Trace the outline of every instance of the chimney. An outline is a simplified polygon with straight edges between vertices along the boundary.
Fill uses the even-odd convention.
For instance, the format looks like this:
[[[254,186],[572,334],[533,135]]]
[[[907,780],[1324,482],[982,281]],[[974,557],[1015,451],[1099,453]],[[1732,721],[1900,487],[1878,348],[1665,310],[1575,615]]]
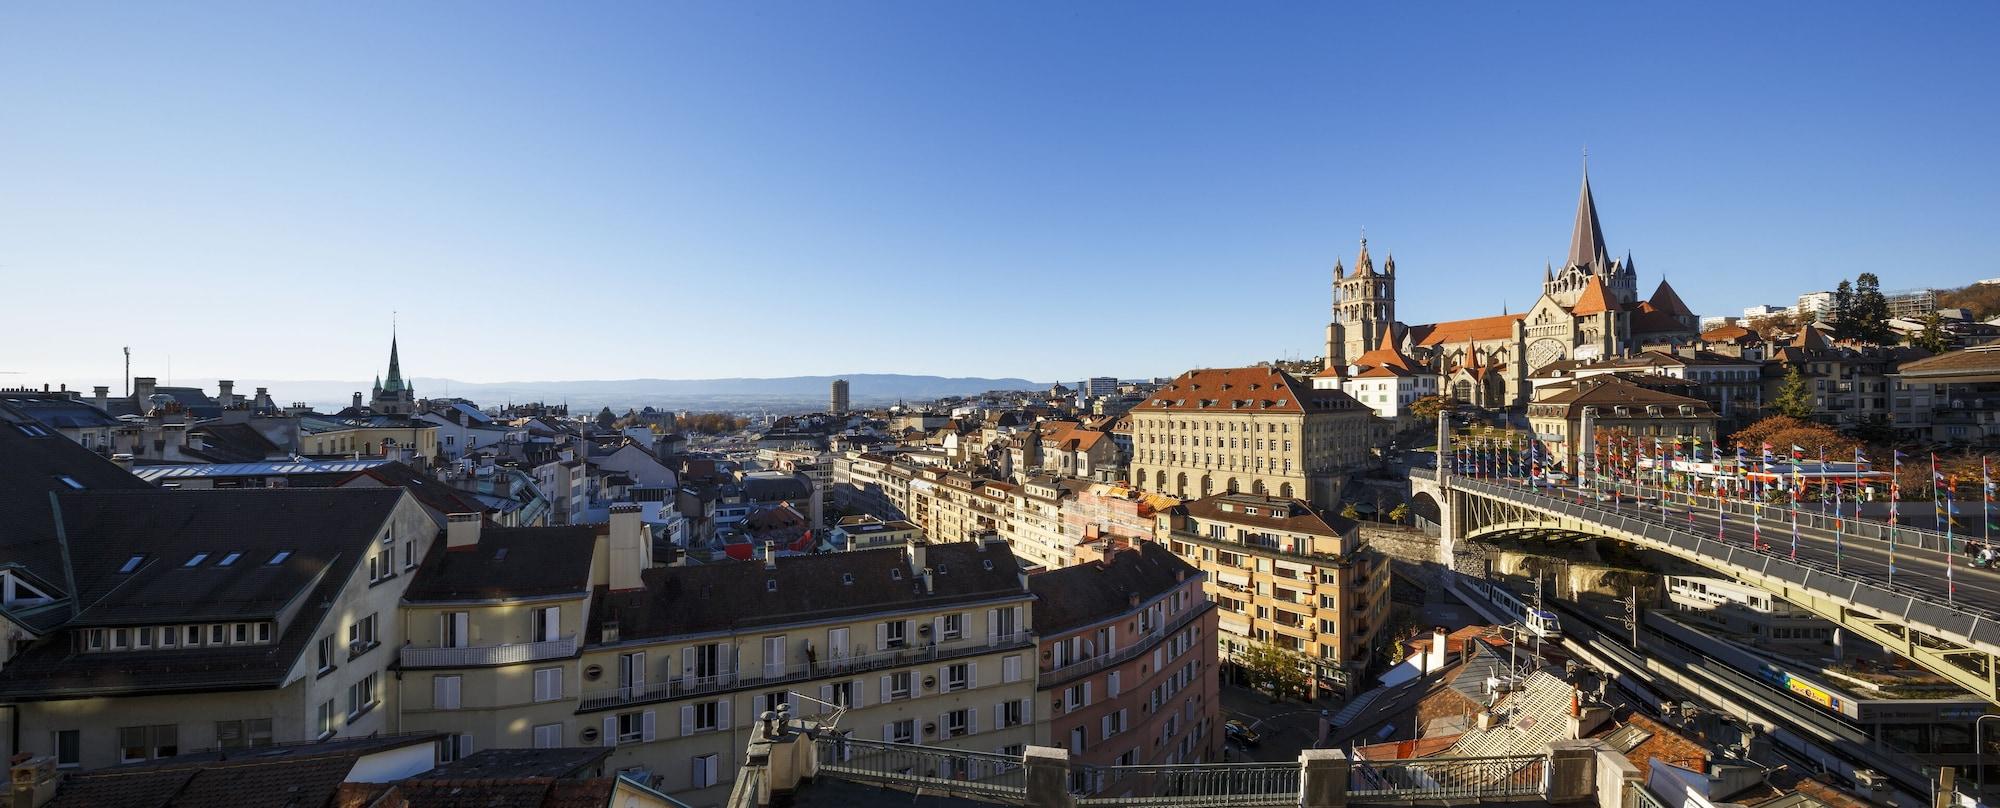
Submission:
[[[1423,673],[1434,673],[1442,670],[1447,663],[1447,634],[1442,626],[1434,628],[1423,666]]]
[[[227,407],[233,404],[233,380],[218,380],[218,389],[219,393],[218,398],[223,406]]]
[[[642,507],[635,503],[620,503],[610,507],[609,547],[610,587],[614,590],[630,590],[643,588],[642,571],[652,566],[652,543],[641,518]]]
[[[133,400],[143,408],[144,402],[156,392],[157,377],[134,377],[132,381],[132,391]]]
[[[1476,716],[1476,728],[1480,731],[1487,731],[1492,729],[1494,725],[1494,715],[1489,711],[1483,710]]]
[[[764,560],[764,567],[766,571],[775,571],[777,568],[777,559],[775,555],[776,549],[776,543],[771,541],[765,541],[762,546],[762,552]]]
[[[358,410],[362,407],[363,398],[363,394],[359,391],[352,393],[352,407]]]
[[[95,386],[93,389],[93,404],[100,410],[108,410],[108,386]]]
[[[455,513],[447,515],[447,551],[469,550],[477,546],[480,540],[483,517],[478,513]]]
[[[919,576],[928,569],[927,558],[928,541],[919,537],[912,537],[906,541],[906,551],[910,567],[910,571],[913,576]]]

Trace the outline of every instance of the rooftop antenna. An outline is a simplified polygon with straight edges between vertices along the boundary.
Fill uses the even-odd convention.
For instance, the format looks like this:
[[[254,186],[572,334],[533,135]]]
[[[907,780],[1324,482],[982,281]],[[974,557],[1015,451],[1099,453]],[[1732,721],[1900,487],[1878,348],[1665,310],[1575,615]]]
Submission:
[[[125,346],[123,349],[125,364],[125,370],[124,375],[125,383],[124,387],[125,391],[124,396],[129,398],[131,394],[131,388],[130,359],[131,355],[129,346]]]

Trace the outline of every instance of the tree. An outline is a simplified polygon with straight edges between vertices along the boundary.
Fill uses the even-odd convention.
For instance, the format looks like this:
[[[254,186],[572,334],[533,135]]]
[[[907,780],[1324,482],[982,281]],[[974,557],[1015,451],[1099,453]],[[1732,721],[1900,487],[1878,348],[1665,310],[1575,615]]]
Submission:
[[[1240,656],[1239,662],[1251,687],[1264,690],[1276,698],[1303,698],[1307,696],[1311,681],[1304,669],[1306,661],[1302,656],[1265,642],[1251,643]]]
[[[1810,417],[1814,410],[1812,398],[1805,381],[1797,366],[1788,366],[1781,388],[1773,401],[1774,408],[1783,415],[1801,419]]]
[[[606,405],[595,417],[595,423],[600,427],[606,429],[610,429],[615,425],[617,418]]]
[[[1854,296],[1852,284],[1844,278],[1838,285],[1834,295],[1833,309],[1831,315],[1834,336],[1838,339],[1847,339],[1853,337],[1854,310],[1853,312]]]
[[[1434,422],[1440,413],[1451,406],[1448,398],[1442,395],[1432,395],[1419,398],[1410,404],[1410,412],[1414,417],[1427,422]]]
[[[1892,340],[1893,334],[1887,323],[1890,313],[1886,298],[1880,290],[1879,278],[1872,273],[1860,273],[1854,283],[1854,297],[1851,307],[1854,323],[1850,332],[1850,339],[1879,344]]]
[[[1347,503],[1339,513],[1341,517],[1351,520],[1357,520],[1360,514],[1354,503]]]
[[[1393,523],[1400,524],[1407,519],[1409,512],[1409,508],[1408,503],[1399,503],[1389,511],[1388,516],[1389,520]]]
[[[1808,458],[1825,457],[1829,460],[1850,460],[1855,450],[1861,446],[1861,442],[1824,425],[1782,415],[1764,418],[1736,432],[1731,438],[1735,445],[1748,449],[1750,457],[1756,458],[1761,444],[1770,444],[1775,455],[1789,457],[1792,446],[1800,447]]]
[[[1941,317],[1935,310],[1925,316],[1923,329],[1912,337],[1912,344],[1916,347],[1921,348],[1935,354],[1943,353],[1951,349],[1950,337],[1944,329]]]

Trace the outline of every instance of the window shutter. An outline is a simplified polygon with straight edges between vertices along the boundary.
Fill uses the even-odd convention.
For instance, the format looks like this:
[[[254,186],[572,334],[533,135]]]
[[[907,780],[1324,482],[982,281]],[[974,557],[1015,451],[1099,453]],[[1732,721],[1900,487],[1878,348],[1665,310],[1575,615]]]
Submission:
[[[1015,655],[1003,658],[1003,683],[1011,683],[1020,681],[1020,655]]]
[[[913,645],[915,636],[916,626],[914,620],[903,620],[904,630],[904,640],[906,645]]]
[[[866,706],[865,691],[865,680],[858,679],[850,681],[853,703],[849,706],[852,708],[860,708]]]
[[[876,651],[886,650],[888,646],[887,623],[878,623],[876,626]]]
[[[646,683],[646,664],[645,651],[633,653],[634,662],[633,667],[633,686],[635,691],[643,690]]]
[[[1086,681],[1083,685],[1083,706],[1088,706],[1092,701],[1092,682]]]
[[[1012,607],[1012,624],[1014,633],[1026,632],[1026,625],[1023,621],[1023,607],[1017,606]]]
[[[1022,722],[1031,724],[1033,720],[1032,712],[1035,701],[1034,699],[1021,699],[1020,703],[1022,707],[1021,712]]]
[[[711,785],[717,784],[718,770],[718,764],[719,756],[715,754],[710,754],[703,757],[705,768],[705,782]]]
[[[823,714],[834,709],[826,705],[833,703],[833,686],[829,685],[821,685],[819,699],[822,703],[816,712]]]
[[[968,688],[976,688],[979,686],[978,682],[977,665],[976,661],[970,661],[966,663],[967,667],[967,684]]]
[[[1157,674],[1163,669],[1164,664],[1163,649],[1156,648],[1153,654],[1153,672]]]
[[[718,729],[723,730],[733,729],[733,723],[731,717],[732,699],[724,698],[717,703],[717,721]]]
[[[608,747],[617,745],[618,735],[617,719],[615,715],[608,715],[603,720],[602,735],[601,740],[603,745]]]
[[[938,739],[944,739],[948,731],[948,724],[949,712],[941,713],[937,716],[937,730],[935,736]]]
[[[978,734],[977,718],[978,710],[969,708],[965,710],[967,725],[967,734]]]
[[[1106,739],[1110,738],[1112,734],[1112,716],[1108,714],[1100,718],[1101,726],[1101,738]]]
[[[642,740],[649,742],[655,740],[655,710],[648,709],[642,712]]]
[[[1112,671],[1107,676],[1107,698],[1116,698],[1120,692],[1120,671]]]
[[[1114,624],[1113,626],[1108,627],[1107,636],[1106,650],[1107,655],[1116,650],[1116,628]]]
[[[994,727],[997,729],[1006,727],[1006,722],[1005,717],[1006,703],[995,704],[995,712]]]
[[[943,640],[944,634],[943,630],[944,624],[943,616],[937,616],[932,619],[932,642],[941,644]]]
[[[690,688],[694,687],[696,650],[692,647],[682,649],[683,675],[683,686]]]
[[[1128,708],[1121,708],[1118,712],[1118,724],[1121,730],[1130,726],[1128,712]]]
[[[694,733],[695,722],[694,707],[690,705],[681,707],[681,728],[680,733],[683,737]]]
[[[938,670],[936,692],[941,693],[945,692],[949,681],[948,674],[951,666],[941,666]]]
[[[788,715],[795,716],[799,715],[798,705],[796,701],[797,697],[795,693],[788,690],[785,695],[785,703]]]
[[[889,676],[884,676],[880,678],[880,687],[881,703],[888,703],[892,697],[892,678]]]
[[[894,722],[890,722],[883,725],[882,737],[885,742],[894,740]]]
[[[999,620],[998,615],[999,613],[997,609],[989,609],[987,612],[987,644],[990,646],[998,643]]]

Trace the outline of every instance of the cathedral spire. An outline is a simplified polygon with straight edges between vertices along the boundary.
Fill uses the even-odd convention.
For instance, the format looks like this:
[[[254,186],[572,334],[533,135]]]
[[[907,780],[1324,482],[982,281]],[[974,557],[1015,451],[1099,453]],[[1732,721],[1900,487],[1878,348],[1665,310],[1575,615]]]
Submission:
[[[392,325],[392,344],[385,390],[390,391],[402,390],[404,382],[400,371],[397,338],[394,327]]]
[[[1568,260],[1569,266],[1585,266],[1601,268],[1609,264],[1598,216],[1588,179],[1587,166],[1584,172]]]
[[[1372,275],[1374,271],[1372,260],[1369,256],[1365,228],[1360,240],[1360,248],[1354,272],[1354,277],[1361,277]]]

